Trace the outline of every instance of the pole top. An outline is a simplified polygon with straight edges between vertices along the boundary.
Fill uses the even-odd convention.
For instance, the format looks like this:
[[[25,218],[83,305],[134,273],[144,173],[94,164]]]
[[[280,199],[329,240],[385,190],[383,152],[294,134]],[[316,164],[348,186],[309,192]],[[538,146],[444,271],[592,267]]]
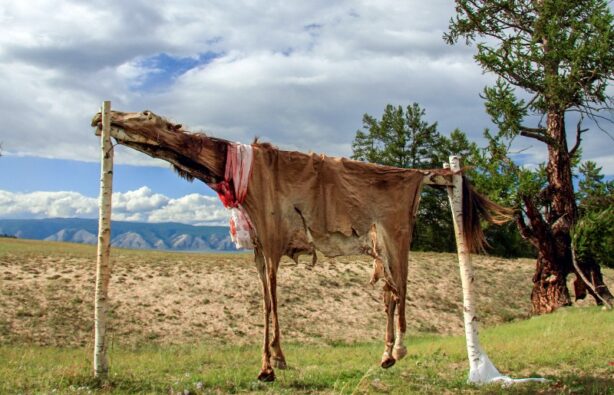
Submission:
[[[450,168],[453,172],[457,172],[461,170],[460,167],[460,156],[454,155],[453,155],[449,157],[450,164],[449,162],[449,166]]]

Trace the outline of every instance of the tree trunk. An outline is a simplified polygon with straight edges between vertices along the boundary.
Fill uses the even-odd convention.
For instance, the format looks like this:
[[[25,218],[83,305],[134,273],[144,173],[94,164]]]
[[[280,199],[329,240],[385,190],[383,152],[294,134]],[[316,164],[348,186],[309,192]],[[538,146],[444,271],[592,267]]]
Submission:
[[[574,268],[574,272],[576,272],[576,279],[574,282],[574,288],[575,300],[580,300],[586,297],[587,293],[594,297],[597,304],[602,306],[603,302],[602,299],[611,304],[614,300],[614,297],[609,290],[603,281],[603,278],[599,264],[593,259],[587,259],[576,262],[584,277],[591,285],[590,288]]]
[[[532,310],[532,314],[540,314],[549,313],[560,307],[571,305],[571,300],[566,281],[569,271],[557,262],[557,260],[546,256],[539,250],[537,261],[535,274],[533,278],[534,286],[531,294]]]
[[[572,181],[571,160],[566,140],[564,112],[550,111],[547,115],[547,133],[550,140],[548,146],[548,162],[546,168],[548,185],[539,198],[545,203],[545,210],[539,211],[530,199],[525,199],[527,215],[531,223],[531,236],[533,244],[538,248],[538,256],[533,280],[534,284],[531,296],[533,314],[549,313],[562,306],[571,305],[571,300],[567,285],[567,277],[569,273],[575,272],[572,260],[570,231],[577,218],[577,209]],[[597,264],[588,267],[586,262],[578,262],[581,269],[593,283],[599,294],[612,296],[604,282]],[[576,297],[586,295],[587,289],[576,282]]]

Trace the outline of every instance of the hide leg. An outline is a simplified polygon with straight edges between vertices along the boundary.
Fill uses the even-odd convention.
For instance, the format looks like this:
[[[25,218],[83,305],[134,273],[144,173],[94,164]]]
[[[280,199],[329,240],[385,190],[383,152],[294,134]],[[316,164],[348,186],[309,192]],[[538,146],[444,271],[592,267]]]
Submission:
[[[279,259],[275,260],[276,261],[271,260],[268,268],[269,288],[271,303],[271,307],[273,327],[273,338],[271,342],[272,355],[270,361],[273,367],[281,369],[285,369],[287,367],[284,355],[281,348],[280,339],[280,329],[278,319],[277,308],[276,279],[277,271],[279,263]]]
[[[265,382],[271,382],[275,380],[275,375],[270,363],[271,352],[269,346],[269,325],[271,308],[269,288],[265,265],[264,257],[256,249],[255,254],[255,260],[258,273],[262,283],[263,302],[264,328],[263,350],[261,371],[258,376],[258,380]]]
[[[371,248],[369,248],[367,253],[374,258],[373,265],[373,271],[370,282],[371,285],[375,284],[380,278],[384,278],[388,291],[392,291],[396,295],[398,295],[398,289],[391,272],[390,263],[390,259],[388,258],[385,246],[378,238],[380,235],[378,234],[376,225],[372,225],[369,234],[371,244]]]
[[[404,337],[406,330],[405,303],[406,294],[406,284],[405,286],[401,286],[398,304],[398,311],[395,341],[394,348],[392,354],[393,358],[398,361],[403,358],[407,355],[407,349],[403,342]]]
[[[392,293],[386,284],[384,288],[384,300],[386,308],[387,320],[386,326],[385,345],[385,350],[382,356],[381,365],[382,368],[389,368],[394,365],[396,361],[392,355],[393,351],[394,341],[394,315],[396,304],[393,297]]]

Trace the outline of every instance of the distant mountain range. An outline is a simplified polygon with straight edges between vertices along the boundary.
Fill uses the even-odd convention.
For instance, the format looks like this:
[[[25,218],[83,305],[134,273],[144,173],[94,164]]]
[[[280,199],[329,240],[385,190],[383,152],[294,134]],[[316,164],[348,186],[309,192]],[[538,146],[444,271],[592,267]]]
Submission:
[[[112,246],[124,248],[193,251],[237,251],[230,238],[228,227],[220,226],[195,226],[177,223],[146,223],[113,221],[111,227],[111,240]],[[5,235],[28,239],[97,244],[98,221],[94,219],[64,218],[54,218],[52,219],[36,219],[26,220],[0,219],[0,235]]]

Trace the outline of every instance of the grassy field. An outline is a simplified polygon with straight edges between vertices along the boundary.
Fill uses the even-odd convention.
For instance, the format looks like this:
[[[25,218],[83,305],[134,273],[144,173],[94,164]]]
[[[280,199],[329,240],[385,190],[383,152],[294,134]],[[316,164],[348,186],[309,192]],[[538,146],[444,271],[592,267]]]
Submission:
[[[458,269],[453,255],[417,253],[410,258],[408,357],[389,370],[379,369],[384,321],[378,290],[368,287],[370,264],[365,258],[321,259],[313,270],[284,261],[280,281],[280,311],[285,353],[290,367],[287,371],[278,370],[275,384],[262,384],[255,380],[260,364],[261,325],[259,283],[249,255],[212,255],[113,250],[114,274],[110,289],[113,305],[110,331],[111,380],[99,389],[91,377],[93,276],[96,253],[92,246],[0,239],[0,393],[87,393],[93,391],[113,393],[213,393],[222,392],[327,393],[500,393],[500,386],[475,387],[465,384],[468,364],[462,330]],[[614,393],[614,314],[582,303],[586,307],[565,309],[551,315],[526,319],[533,261],[476,257],[478,308],[481,319],[481,343],[501,372],[515,377],[542,376],[552,379],[548,384],[533,384],[504,389],[513,393]],[[605,271],[607,285],[614,289],[614,272]]]
[[[437,394],[452,392],[477,393],[498,393],[503,390],[498,384],[479,387],[465,384],[468,366],[463,337],[423,335],[408,339],[409,356],[389,370],[380,369],[377,362],[383,347],[378,343],[337,344],[328,346],[291,344],[285,348],[290,369],[277,371],[277,382],[270,384],[259,383],[255,378],[258,373],[260,354],[259,346],[239,346],[214,344],[149,346],[132,349],[117,347],[110,349],[111,379],[100,391],[114,393],[224,393],[228,392],[323,393],[427,393]],[[490,357],[502,372],[517,377],[541,376],[551,380],[546,384],[523,384],[503,389],[506,393],[554,393],[601,394],[614,393],[614,314],[595,308],[569,308],[550,315],[510,324],[505,324],[483,331],[481,340]],[[98,387],[91,375],[91,347],[62,348],[19,345],[0,347],[0,360],[5,361],[0,367],[0,393],[86,393]]]

